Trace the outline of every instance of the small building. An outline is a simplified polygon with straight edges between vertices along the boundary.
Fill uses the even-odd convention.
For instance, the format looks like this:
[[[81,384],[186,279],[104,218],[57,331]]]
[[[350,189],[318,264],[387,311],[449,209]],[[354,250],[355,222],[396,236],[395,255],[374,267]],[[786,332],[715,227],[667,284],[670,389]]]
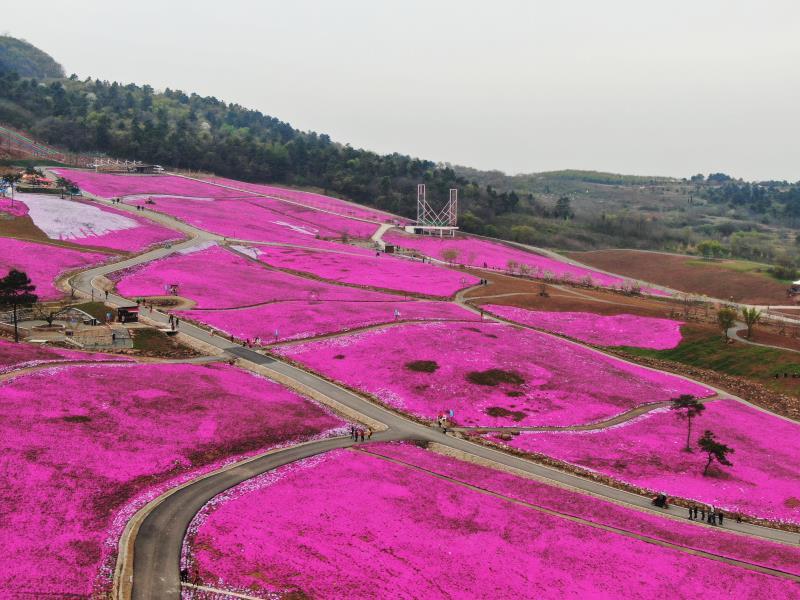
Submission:
[[[139,307],[135,305],[132,306],[120,307],[117,310],[117,320],[121,323],[138,322],[139,311]]]
[[[408,225],[404,228],[406,232],[419,235],[428,235],[440,237],[454,237],[459,228],[460,227],[454,226],[422,225],[417,224],[413,225]]]

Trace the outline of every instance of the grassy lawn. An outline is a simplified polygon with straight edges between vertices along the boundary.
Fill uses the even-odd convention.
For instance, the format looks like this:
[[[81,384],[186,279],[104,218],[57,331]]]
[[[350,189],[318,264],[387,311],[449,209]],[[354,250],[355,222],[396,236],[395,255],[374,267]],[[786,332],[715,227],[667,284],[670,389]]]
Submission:
[[[788,285],[792,284],[791,280],[776,277],[769,272],[770,265],[746,260],[734,259],[715,260],[693,259],[685,263],[690,266],[703,267],[714,266],[723,268],[740,273],[750,273],[766,277]]]
[[[158,330],[146,328],[136,328],[130,330],[133,341],[133,347],[146,355],[155,356],[191,357],[200,355],[191,349],[180,344],[173,338]]]
[[[739,342],[732,344],[725,344],[721,335],[706,328],[689,325],[682,328],[684,339],[676,348],[662,351],[626,347],[625,351],[634,355],[664,359],[702,368],[711,369],[730,375],[744,377],[769,386],[779,392],[794,395],[800,395],[800,378],[792,378],[792,374],[800,374],[800,354],[780,350],[749,345]],[[784,378],[784,372],[790,376]],[[776,379],[776,374],[781,377]]]
[[[106,313],[115,311],[105,306],[104,302],[95,301],[97,302],[88,302],[72,306],[75,308],[81,310],[104,323],[106,319]]]

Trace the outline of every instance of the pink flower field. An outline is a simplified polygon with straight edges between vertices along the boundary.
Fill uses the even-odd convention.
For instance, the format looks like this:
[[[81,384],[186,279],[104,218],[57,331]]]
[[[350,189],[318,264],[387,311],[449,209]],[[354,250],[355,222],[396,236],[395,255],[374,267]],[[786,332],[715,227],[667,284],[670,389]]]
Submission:
[[[115,209],[84,201],[74,201],[47,194],[24,194],[19,197],[29,208],[29,213],[35,225],[51,239],[69,241],[79,245],[101,247],[128,252],[139,252],[157,244],[182,239],[182,235],[177,232],[155,224],[147,219]]]
[[[119,293],[128,298],[165,295],[165,286],[178,283],[180,296],[195,300],[198,308],[215,309],[250,306],[271,302],[291,300],[348,300],[381,301],[394,300],[394,296],[314,281],[273,270],[217,246],[185,254],[174,254],[126,272],[119,272],[112,275]]]
[[[528,481],[431,456],[417,449],[403,452],[405,458],[426,463],[430,471],[365,452],[339,450],[273,472],[209,506],[193,524],[187,550],[188,566],[206,585],[261,595],[280,594],[294,597],[439,598],[651,598],[656,597],[685,598],[699,595],[710,598],[793,598],[797,592],[797,583],[661,546],[540,511],[507,498],[503,489],[515,487],[537,505],[539,501]],[[466,470],[490,495],[455,480],[436,477],[436,473]]]
[[[317,405],[269,381],[226,365],[141,364],[135,365],[58,367],[0,383],[0,453],[4,483],[0,489],[0,545],[5,553],[0,565],[0,596],[8,597],[27,590],[35,597],[76,596],[105,597],[118,536],[133,511],[181,478],[197,475],[232,457],[259,452],[276,446],[328,434],[344,423]]]
[[[279,247],[261,247],[258,259],[274,267],[309,273],[326,280],[446,298],[453,296],[458,290],[477,284],[479,279],[471,275],[428,264],[394,257],[390,255],[354,254]]]
[[[255,197],[247,201],[253,205],[307,224],[318,229],[320,236],[326,238],[340,238],[344,234],[353,238],[368,239],[378,230],[378,224],[373,221],[366,221],[353,218],[349,218],[315,209],[297,205],[270,198],[263,198]]]
[[[629,346],[661,350],[675,348],[681,341],[681,322],[668,319],[647,317],[625,314],[606,316],[582,312],[557,312],[535,311],[516,307],[488,304],[482,307],[499,317],[522,324],[565,335],[592,344],[604,346]]]
[[[62,274],[69,271],[87,268],[111,260],[113,256],[90,252],[83,252],[46,244],[42,244],[0,237],[0,273],[3,277],[13,268],[27,273],[37,289],[35,293],[44,301],[57,299],[64,295],[55,285],[55,281]]]
[[[476,320],[476,315],[452,303],[428,301],[406,301],[399,299],[394,301],[342,301],[338,300],[316,301],[282,301],[251,308],[231,310],[199,310],[179,311],[175,313],[242,339],[260,337],[264,343],[293,340],[349,331],[355,329],[400,321],[467,320]]]
[[[577,283],[588,277],[597,285],[608,287],[620,287],[626,283],[623,279],[581,267],[502,244],[476,238],[461,236],[446,238],[408,234],[392,230],[383,235],[384,241],[405,249],[412,249],[435,259],[445,260],[443,253],[448,250],[454,250],[459,254],[454,262],[458,264],[479,267],[485,266],[494,269],[507,270],[509,261],[526,265],[531,269],[530,276],[541,277],[549,274],[558,278],[570,278]]]
[[[318,226],[285,213],[276,211],[257,199],[216,200],[212,201],[181,198],[164,197],[154,200],[155,204],[147,208],[179,219],[195,227],[226,237],[256,242],[283,243],[304,246],[336,248],[343,248],[342,244],[333,243],[325,240],[339,238],[344,232],[359,238],[359,231],[367,237],[378,227],[368,226],[369,235],[363,229],[364,222],[348,221],[346,228],[338,231]],[[141,205],[140,200],[130,202]]]
[[[714,395],[711,390],[681,378],[630,364],[549,335],[495,323],[473,324],[432,323],[412,324],[276,349],[281,354],[327,377],[371,394],[388,405],[416,416],[433,420],[440,413],[452,409],[457,423],[463,426],[514,426],[573,425],[600,421],[644,404],[665,401],[682,394],[704,397]]]
[[[389,222],[408,223],[407,219],[371,208],[332,197],[305,191],[260,184],[247,183],[223,178],[212,178],[207,181],[256,193],[281,198],[316,209],[351,217],[379,222]]]
[[[51,171],[74,182],[80,189],[97,196],[107,199],[137,194],[158,194],[193,197],[211,197],[215,198],[236,197],[241,197],[242,193],[194,180],[172,175],[125,175],[102,173],[96,173],[92,171],[75,169],[56,168]]]
[[[14,199],[13,204],[11,198],[0,197],[0,213],[3,213],[12,217],[21,217],[28,214],[28,209],[26,205],[18,199]]]
[[[6,373],[10,371],[54,363],[69,361],[112,361],[119,362],[132,360],[122,355],[90,353],[37,344],[25,343],[14,343],[0,338],[0,374]]]
[[[608,429],[589,432],[540,432],[524,433],[505,443],[519,449],[542,453],[655,491],[696,500],[729,511],[736,511],[764,518],[800,523],[800,466],[796,458],[800,455],[800,425],[765,413],[729,399],[708,403],[704,413],[693,421],[693,453],[684,452],[687,425],[668,409],[656,411],[623,425]],[[707,477],[702,476],[706,456],[697,449],[696,440],[706,428],[712,430],[718,439],[736,450],[730,457],[733,467],[712,467]]]

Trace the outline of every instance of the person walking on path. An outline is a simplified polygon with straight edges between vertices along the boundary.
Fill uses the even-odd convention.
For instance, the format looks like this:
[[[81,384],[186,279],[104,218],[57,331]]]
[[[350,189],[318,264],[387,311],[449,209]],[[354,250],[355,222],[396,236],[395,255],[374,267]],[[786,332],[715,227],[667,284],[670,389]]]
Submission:
[[[723,524],[723,515],[722,511],[718,511],[717,515],[718,517],[719,525],[722,526]]]
[[[356,435],[355,430],[356,432],[355,426],[351,424],[350,429],[350,438],[354,440],[356,439]]]
[[[177,330],[179,327],[179,318],[177,317],[175,317],[174,322],[175,326],[175,330]]]
[[[693,507],[690,506],[688,510],[689,512],[689,520],[693,520]]]
[[[367,439],[370,440],[372,440],[371,439],[373,432],[371,428],[367,428]]]
[[[705,520],[705,508],[700,508],[700,520],[703,521]]]
[[[363,442],[365,441],[365,433],[363,429],[361,429],[360,432],[360,441]]]

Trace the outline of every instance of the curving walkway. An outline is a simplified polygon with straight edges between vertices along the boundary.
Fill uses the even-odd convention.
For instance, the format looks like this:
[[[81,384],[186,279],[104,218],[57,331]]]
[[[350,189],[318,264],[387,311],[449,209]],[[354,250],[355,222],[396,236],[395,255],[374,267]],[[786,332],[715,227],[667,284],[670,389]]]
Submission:
[[[539,432],[589,431],[604,429],[630,421],[640,416],[662,408],[667,408],[671,406],[671,402],[657,402],[639,406],[604,420],[593,423],[567,426],[519,426],[483,427],[479,426],[471,427],[453,427],[449,430],[478,433],[501,432],[520,432],[524,431]],[[703,404],[720,399],[718,393],[714,396],[697,400]]]
[[[745,344],[787,352],[800,353],[800,350],[774,345],[755,342],[741,335],[742,332],[746,332],[747,326],[743,323],[737,322],[734,326],[727,330],[727,334],[729,338]]]

